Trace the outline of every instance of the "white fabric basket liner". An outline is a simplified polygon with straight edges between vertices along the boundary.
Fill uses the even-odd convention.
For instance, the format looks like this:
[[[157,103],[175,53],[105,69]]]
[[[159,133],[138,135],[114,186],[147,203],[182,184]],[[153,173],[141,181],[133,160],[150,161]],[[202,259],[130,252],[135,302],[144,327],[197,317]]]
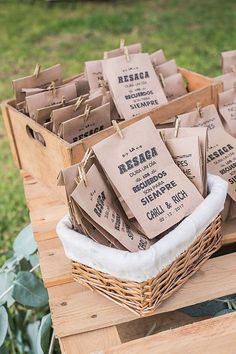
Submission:
[[[73,230],[70,221],[68,214],[57,224],[56,231],[63,245],[66,256],[71,260],[78,262],[102,272],[107,273],[113,276],[130,281],[143,282],[156,276],[165,268],[169,265],[182,253],[187,250],[200,234],[204,231],[223,209],[228,187],[227,182],[217,176],[208,174],[208,182],[209,194],[199,206],[175,228],[147,250],[132,253],[130,252],[107,247],[97,243],[88,237]]]

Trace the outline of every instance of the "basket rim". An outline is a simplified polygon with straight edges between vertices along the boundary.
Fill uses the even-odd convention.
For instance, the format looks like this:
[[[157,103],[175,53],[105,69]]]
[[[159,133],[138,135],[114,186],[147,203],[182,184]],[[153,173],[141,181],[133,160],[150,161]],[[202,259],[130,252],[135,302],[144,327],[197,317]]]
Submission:
[[[227,193],[228,184],[218,176],[208,175],[208,186],[210,192],[201,204],[196,208],[192,214],[187,217],[171,231],[147,250],[135,252],[129,252],[107,247],[97,243],[86,236],[72,230],[70,225],[69,216],[67,215],[59,222],[56,229],[65,251],[66,256],[71,260],[88,266],[102,272],[107,273],[119,278],[140,282],[150,279],[154,277],[172,262],[193,243],[202,232],[209,226],[222,210]]]

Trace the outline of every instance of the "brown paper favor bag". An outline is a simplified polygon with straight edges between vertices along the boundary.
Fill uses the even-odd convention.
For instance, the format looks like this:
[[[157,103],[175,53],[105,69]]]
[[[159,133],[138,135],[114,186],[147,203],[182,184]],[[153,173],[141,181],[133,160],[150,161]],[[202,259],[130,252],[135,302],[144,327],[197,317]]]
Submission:
[[[157,51],[151,54],[150,53],[150,58],[152,63],[154,67],[154,68],[159,65],[164,64],[162,63],[166,62],[166,58],[164,53],[162,49],[161,49]]]
[[[149,241],[132,229],[118,209],[114,202],[115,199],[113,195],[106,185],[102,176],[94,163],[86,173],[86,184],[82,180],[77,186],[71,196],[74,200],[86,214],[108,233],[116,239],[127,249],[132,252],[149,248]]]
[[[228,216],[228,220],[232,220],[236,218],[236,202],[231,199],[230,207]]]
[[[208,134],[213,130],[217,128],[221,128],[223,130],[224,128],[222,123],[215,106],[216,105],[212,104],[207,106],[191,112],[178,115],[178,117],[180,120],[180,127],[204,127],[208,128]],[[210,145],[210,140],[209,143]]]
[[[218,83],[222,83],[223,85],[223,90],[226,91],[233,88],[234,84],[234,83],[236,80],[236,74],[233,72],[229,73],[226,74],[222,75],[221,75],[215,78],[214,81]]]
[[[228,189],[228,193],[235,202],[236,200],[236,139],[234,138],[225,131],[219,128],[215,128],[214,132],[209,132],[209,137],[208,162],[208,171],[213,174],[217,175],[221,177],[228,182],[229,187]]]
[[[142,47],[141,43],[137,43],[126,46],[123,46],[120,48],[115,49],[110,51],[106,51],[104,54],[104,58],[112,58],[122,56],[124,55],[125,50],[124,48],[126,47],[129,54],[134,54],[141,53],[142,51]]]
[[[165,78],[172,75],[177,74],[178,70],[176,63],[174,59],[167,61],[160,65],[156,68],[157,73],[160,74]]]
[[[26,102],[28,109],[28,110],[30,117],[34,118],[36,113],[36,110],[40,108],[53,105],[62,102],[63,98],[66,100],[70,100],[77,97],[77,93],[75,83],[71,83],[69,84],[47,90],[41,93],[26,97]]]
[[[226,51],[221,53],[221,65],[223,73],[227,73],[232,71],[232,67],[236,67],[236,50],[232,50],[230,51]]]
[[[102,60],[92,60],[94,61],[89,61],[85,62],[85,69],[89,84],[90,90],[90,91],[94,90],[98,88],[100,83],[100,80],[103,80],[102,64]]]
[[[12,82],[16,97],[16,101],[17,103],[25,100],[25,94],[26,93],[22,92],[23,87],[24,89],[29,88],[46,88],[51,82],[55,82],[56,86],[61,85],[62,83],[62,71],[61,66],[62,65],[58,64],[56,65],[51,67],[45,70],[41,71],[40,70],[38,75],[34,75],[34,74],[26,77],[17,79]]]
[[[179,127],[177,135],[178,137],[179,138],[194,137],[198,137],[200,147],[201,151],[202,165],[202,170],[204,185],[204,189],[203,196],[205,197],[207,194],[207,160],[208,138],[208,132],[206,127]],[[160,132],[164,133],[164,138],[167,139],[172,139],[176,137],[176,128],[167,128],[165,129],[157,127]]]
[[[84,114],[61,123],[58,133],[60,137],[67,141],[67,142],[72,143],[80,140],[98,132],[110,126],[111,125],[110,112],[110,104],[108,103],[104,105],[94,109],[89,112],[88,116]]]
[[[149,116],[121,130],[123,139],[117,133],[94,145],[93,149],[101,165],[137,220],[144,231],[147,237],[152,239],[178,222],[191,213],[194,209],[203,199],[195,187],[177,166],[174,162],[169,152]]]
[[[168,149],[173,159],[177,165],[188,178],[196,187],[202,196],[204,192],[204,182],[202,166],[202,160],[200,147],[199,140],[197,136],[193,136],[189,137],[180,138],[180,137],[173,139],[166,139],[165,142]]]
[[[210,105],[201,109],[200,115],[197,111],[184,114],[179,116],[181,126],[203,126],[208,127],[208,140],[209,144],[208,151],[207,164],[207,168],[209,173],[217,175],[221,177],[228,182],[229,186],[228,193],[232,199],[236,201],[236,139],[234,138],[225,131],[217,111],[214,105]]]
[[[50,106],[37,109],[34,117],[37,122],[42,125],[45,123],[50,121],[51,119],[51,113],[55,110],[66,106],[73,105],[78,101],[78,97],[75,98],[70,100],[65,100],[65,98],[63,96],[61,103],[58,103]],[[88,99],[89,95],[87,94],[82,96],[86,99]]]
[[[186,88],[185,82],[181,74],[179,73],[166,77],[167,78],[163,79],[163,89],[165,93],[167,100],[170,101],[174,99],[184,95],[188,93],[187,89]]]
[[[106,60],[103,61],[103,71],[108,80],[109,87],[117,109],[121,117],[127,120],[138,114],[149,111],[153,108],[167,102],[164,92],[152,66],[150,58],[148,54],[140,53],[142,54],[133,54],[128,56],[123,56]]]
[[[219,98],[218,102],[219,106],[219,111],[223,120],[224,127],[226,131],[234,137],[236,138],[236,97],[235,88],[221,93],[219,93],[218,98]]]
[[[61,171],[58,177],[58,185],[63,185],[65,188],[68,203],[68,207],[71,220],[73,226],[76,231],[83,233],[91,238],[95,241],[107,246],[110,246],[110,242],[89,222],[88,218],[84,217],[80,210],[71,197],[71,195],[75,189],[77,185],[77,179],[79,175],[79,165],[81,164],[76,164],[65,169]],[[86,156],[88,152],[87,151],[84,157],[88,168],[92,165],[93,161]]]
[[[77,91],[77,95],[78,97],[89,93],[89,86],[88,79],[86,77],[85,73],[82,73],[77,76],[67,80],[65,84],[71,83],[75,83]]]
[[[231,202],[232,200],[228,194],[225,201],[223,212],[222,210],[221,214],[222,220],[223,222],[227,220],[229,217]]]
[[[98,89],[94,90],[90,93],[90,98],[93,98],[97,96],[103,95],[103,97],[102,104],[109,103],[110,103],[111,120],[115,120],[117,121],[121,120],[121,119],[117,110],[110,92],[103,87],[99,87]]]
[[[80,97],[73,105],[69,105],[52,111],[51,115],[51,119],[53,123],[53,131],[56,135],[57,134],[61,123],[67,121],[71,119],[79,116],[84,113],[86,105],[87,104],[92,107],[90,109],[94,109],[102,105],[103,96],[101,95],[95,97],[91,99],[86,99],[86,97],[80,96]]]

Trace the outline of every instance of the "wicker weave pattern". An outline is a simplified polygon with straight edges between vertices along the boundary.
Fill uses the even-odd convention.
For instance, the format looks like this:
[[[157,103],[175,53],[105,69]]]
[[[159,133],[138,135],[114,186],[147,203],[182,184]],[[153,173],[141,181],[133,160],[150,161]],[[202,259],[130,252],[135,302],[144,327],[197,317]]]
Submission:
[[[94,289],[110,299],[121,305],[126,307],[140,316],[144,316],[153,312],[160,304],[164,300],[170,296],[194,274],[200,267],[221,245],[222,238],[221,231],[221,219],[219,215],[195,241],[192,246],[180,255],[174,262],[155,277],[147,281],[140,283],[132,281],[123,280],[112,276],[76,262],[72,262],[72,272],[74,279],[82,284]]]

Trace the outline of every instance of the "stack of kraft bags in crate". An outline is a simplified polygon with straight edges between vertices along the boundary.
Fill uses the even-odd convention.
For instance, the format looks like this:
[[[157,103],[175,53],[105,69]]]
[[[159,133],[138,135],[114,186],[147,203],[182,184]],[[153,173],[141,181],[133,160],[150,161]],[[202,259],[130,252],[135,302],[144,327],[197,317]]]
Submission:
[[[147,112],[187,93],[187,85],[174,60],[167,60],[162,49],[151,54],[143,53],[140,43],[126,46],[122,40],[120,48],[105,52],[102,60],[85,61],[85,72],[63,83],[61,65],[57,65],[43,71],[37,65],[33,75],[12,81],[16,96],[16,108],[68,142],[73,143],[113,125],[114,134],[98,142],[87,151],[82,161],[61,171],[58,183],[65,186],[71,221],[74,229],[86,235],[100,244],[132,252],[147,249],[194,211],[207,195],[207,173],[218,175],[227,181],[229,185],[228,195],[223,215],[224,220],[236,218],[236,126],[233,113],[235,92],[234,81],[234,51],[222,54],[223,76],[216,78],[217,82],[226,82],[225,91],[219,94],[219,108],[213,104],[202,107],[200,102],[196,102],[196,108],[192,111],[175,116],[165,124],[155,126],[148,114],[142,119],[124,128],[120,129],[119,122]]]

